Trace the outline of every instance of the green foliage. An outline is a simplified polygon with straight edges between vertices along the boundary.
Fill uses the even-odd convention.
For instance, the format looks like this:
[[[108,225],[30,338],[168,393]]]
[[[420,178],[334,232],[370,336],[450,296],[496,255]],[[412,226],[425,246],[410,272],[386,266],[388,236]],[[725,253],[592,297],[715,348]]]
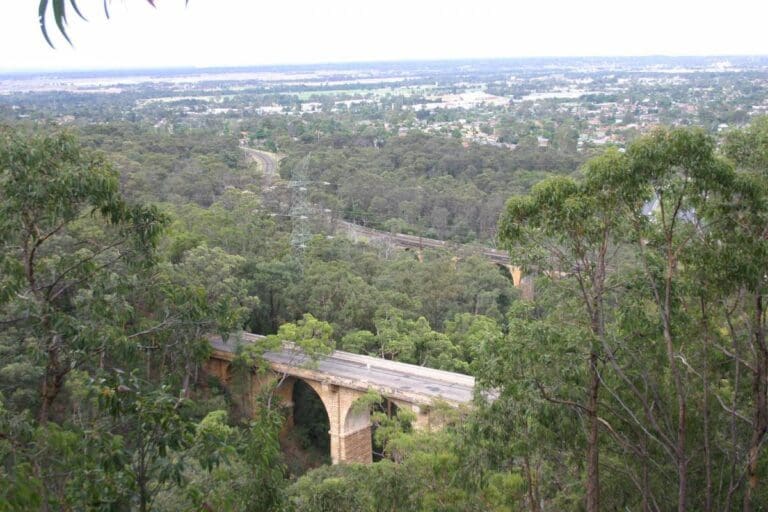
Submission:
[[[483,488],[476,488],[455,477],[457,469],[461,464],[453,443],[456,437],[446,434],[428,436],[411,435],[412,439],[400,443],[408,448],[399,464],[385,460],[372,465],[349,465],[327,466],[307,473],[288,489],[289,501],[295,511],[350,510],[368,512],[393,510],[410,511],[478,511],[483,510],[506,511],[520,510],[523,488],[518,477],[501,473],[492,474]]]
[[[476,363],[483,353],[488,350],[488,346],[498,343],[503,335],[500,327],[494,319],[485,316],[466,313],[459,313],[453,319],[446,322],[445,333],[459,352],[458,359],[467,363],[469,368],[473,368],[472,375],[477,374]]]
[[[551,174],[566,174],[576,170],[583,157],[575,153],[545,152],[520,148],[512,152],[504,148],[471,145],[468,149],[455,139],[410,132],[406,137],[392,137],[380,148],[354,143],[354,138],[341,136],[300,144],[282,167],[289,170],[304,155],[311,151],[310,180],[329,182],[333,197],[317,193],[316,200],[322,207],[330,208],[348,220],[381,228],[397,225],[402,232],[464,242],[491,240],[494,236],[499,211],[510,194],[527,192],[534,183]]]
[[[160,492],[155,502],[158,510],[169,511],[182,511],[194,509],[227,510],[240,512],[270,510],[283,510],[285,478],[278,437],[283,418],[279,414],[263,410],[244,428],[234,428],[226,424],[226,415],[217,410],[197,425],[197,440],[202,435],[210,438],[201,444],[195,442],[192,451],[193,458],[188,458],[184,468],[185,488],[170,487]],[[211,454],[223,455],[209,470],[205,469],[206,461],[211,462]]]
[[[106,381],[99,383],[99,404],[111,417],[118,431],[130,432],[125,456],[130,462],[125,469],[138,496],[140,511],[149,510],[158,488],[169,482],[182,485],[184,461],[181,453],[191,446],[194,439],[194,424],[183,416],[183,400],[170,394],[168,388],[152,389],[133,374],[125,379],[118,373],[111,382]]]
[[[368,390],[365,394],[356,399],[352,405],[351,412],[370,411],[376,406],[380,406],[384,399],[379,393],[373,390]]]
[[[768,420],[761,386],[739,392],[730,386],[743,379],[741,354],[763,338],[760,319],[763,257],[762,234],[765,186],[755,177],[761,161],[761,120],[749,131],[729,135],[724,151],[749,172],[735,174],[731,165],[716,154],[714,140],[698,129],[660,129],[635,141],[624,154],[609,152],[586,163],[581,181],[552,178],[534,187],[530,195],[510,199],[500,226],[500,235],[530,271],[539,272],[534,303],[511,308],[508,341],[488,345],[480,358],[478,374],[489,393],[498,392],[498,399],[483,408],[474,434],[482,439],[497,439],[508,446],[508,451],[484,449],[481,443],[476,455],[496,464],[518,465],[533,494],[568,509],[582,499],[579,492],[557,491],[543,482],[556,482],[563,489],[577,478],[586,478],[587,506],[597,506],[588,489],[602,491],[599,508],[647,508],[652,501],[678,504],[680,510],[729,508],[740,498],[748,508],[761,473],[754,442],[760,435],[739,434],[734,411],[744,405],[759,425]],[[524,432],[535,444],[505,440],[508,431]],[[602,487],[589,468],[594,454],[599,454]],[[566,456],[566,467],[579,469],[574,474],[546,462]],[[752,475],[736,499],[738,474]],[[761,368],[765,359],[760,350],[753,351],[753,368]],[[730,448],[716,453],[711,446],[727,437]],[[502,429],[492,423],[499,418],[511,418]],[[730,475],[715,473],[723,465],[730,465]],[[562,432],[567,425],[580,435]],[[639,493],[624,492],[634,484]]]
[[[296,158],[320,140],[310,126],[340,139],[319,149],[311,179],[331,181],[328,191],[311,191],[312,201],[346,217],[461,241],[489,238],[505,196],[516,192],[504,211],[498,234],[535,284],[534,294],[519,302],[505,271],[459,249],[422,252],[423,260],[387,247],[316,236],[298,262],[288,249],[289,222],[277,214],[288,200],[279,188],[256,195],[258,172],[243,158],[227,122],[194,128],[172,119],[173,132],[131,124],[94,124],[83,129],[85,139],[116,159],[115,168],[65,134],[30,135],[3,128],[0,149],[0,475],[0,511],[58,508],[77,510],[492,510],[572,510],[584,508],[590,447],[599,450],[601,510],[630,510],[677,505],[681,478],[687,477],[687,510],[733,509],[748,502],[757,511],[766,500],[764,323],[767,121],[728,134],[719,157],[716,141],[697,129],[662,129],[639,139],[623,153],[611,150],[587,162],[576,176],[555,176],[531,186],[544,173],[525,173],[521,160],[540,158],[529,134],[519,133],[521,152],[462,147],[452,140],[412,135],[349,147],[348,142],[382,135],[296,116],[289,121],[255,119],[259,139],[272,136]],[[474,413],[433,405],[429,417],[447,423],[443,432],[414,432],[411,413],[383,414],[382,397],[369,393],[355,407],[371,409],[376,441],[388,458],[376,465],[324,467],[288,482],[278,440],[282,418],[267,396],[247,421],[236,381],[265,366],[261,354],[289,342],[297,363],[309,365],[335,348],[334,335],[341,349],[476,375],[479,386]],[[272,335],[238,354],[236,376],[228,385],[205,380],[200,367],[210,353],[208,335],[245,329]],[[160,202],[173,223],[153,207],[131,205],[126,197]],[[572,137],[564,131],[557,145],[569,146]]]
[[[228,425],[222,411],[204,418],[196,428],[195,412],[205,408],[179,396],[191,396],[198,363],[206,359],[210,350],[206,337],[211,332],[236,330],[256,303],[239,271],[245,259],[202,244],[187,244],[170,263],[159,263],[154,250],[166,218],[154,208],[130,205],[119,192],[117,174],[104,159],[82,149],[70,134],[28,135],[3,128],[0,149],[0,233],[3,294],[0,300],[3,328],[0,338],[0,386],[11,393],[0,400],[0,465],[6,486],[2,486],[2,510],[30,510],[46,505],[79,510],[148,510],[158,496],[178,491],[201,507],[206,494],[187,486],[187,467],[199,468],[199,477],[212,485],[207,490],[214,502],[227,494],[221,488],[216,492],[214,474],[229,473],[219,486],[236,471],[264,475],[257,493],[250,480],[242,485],[263,503],[279,503],[283,479],[277,440],[278,421],[255,422],[247,435],[243,429]],[[104,373],[112,366],[135,368],[128,376],[120,370]],[[31,420],[29,411],[36,411],[42,422]]]
[[[210,126],[162,131],[145,126],[140,122],[119,122],[120,114],[107,112],[107,122],[82,127],[80,135],[84,144],[104,152],[120,173],[124,193],[134,201],[167,203],[178,209],[179,222],[187,225],[190,232],[200,229],[210,234],[212,244],[218,235],[205,224],[193,224],[198,216],[208,218],[220,227],[224,236],[238,229],[248,229],[250,223],[244,222],[246,213],[254,213],[245,209],[238,211],[241,215],[237,220],[242,226],[222,225],[222,220],[241,204],[257,200],[252,193],[249,199],[247,191],[256,192],[255,184],[260,176],[255,166],[246,159],[235,138],[222,133],[223,126]],[[209,212],[198,210],[195,206],[208,207],[219,202],[218,207]],[[234,243],[253,244],[255,240],[251,239]],[[147,121],[154,125],[153,115],[149,115]],[[257,213],[256,218],[264,216]]]
[[[332,338],[333,330],[332,326],[326,322],[317,319],[310,313],[303,315],[302,319],[294,323],[287,323],[280,326],[278,333],[267,337],[267,340],[275,346],[280,346],[281,343],[286,342],[292,343],[301,353],[307,356],[312,360],[316,359],[321,356],[329,354],[333,350],[335,343]]]
[[[402,454],[398,451],[397,444],[404,434],[409,434],[414,430],[412,425],[416,418],[414,413],[406,410],[398,409],[394,415],[389,415],[386,411],[374,409],[371,415],[371,421],[375,428],[373,441],[375,447],[381,447],[381,451],[382,455],[395,461],[401,460]]]
[[[87,361],[96,352],[121,341],[120,327],[130,316],[130,307],[123,298],[138,273],[153,263],[153,251],[166,219],[155,208],[128,204],[118,191],[117,173],[102,158],[81,149],[74,137],[68,133],[30,135],[6,129],[0,131],[0,233],[3,249],[0,258],[0,282],[4,283],[0,301],[2,319],[10,328],[3,331],[0,341],[18,360],[30,355],[26,362],[45,370],[40,371],[39,418],[45,421],[70,369]],[[27,351],[19,351],[21,339]]]
[[[35,427],[28,413],[14,414],[5,408],[3,402],[4,397],[0,394],[0,432],[4,434],[0,438],[0,476],[4,484],[0,490],[0,508],[3,512],[38,508],[42,503],[44,486],[30,461],[25,458],[24,450],[31,442],[35,435]]]
[[[53,48],[54,46],[47,32],[45,19],[48,9],[49,4],[52,6],[55,22],[59,31],[64,38],[71,44],[69,37],[66,32],[65,27],[67,23],[66,19],[67,9],[67,4],[66,0],[40,0],[38,8],[38,14],[41,32],[49,46]],[[75,0],[68,0],[71,7],[81,19],[85,19],[78,8]],[[106,0],[105,1],[105,10],[106,8]]]
[[[467,369],[467,362],[459,357],[460,352],[447,335],[434,331],[423,316],[413,321],[403,318],[402,313],[394,310],[385,313],[375,322],[376,334],[366,331],[355,331],[348,334],[342,339],[342,346],[347,350],[424,366],[445,369]]]

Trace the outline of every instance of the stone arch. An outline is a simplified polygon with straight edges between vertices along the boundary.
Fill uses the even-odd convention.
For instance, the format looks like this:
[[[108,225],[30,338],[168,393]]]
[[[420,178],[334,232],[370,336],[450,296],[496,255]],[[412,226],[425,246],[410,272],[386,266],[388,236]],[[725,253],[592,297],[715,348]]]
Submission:
[[[319,382],[314,380],[299,378],[295,379],[301,380],[312,388],[320,398],[325,408],[329,421],[329,433],[331,437],[331,450],[333,455],[334,446],[333,448],[334,435],[337,435],[340,430],[339,412],[338,387],[325,382]]]
[[[286,415],[285,431],[295,426],[295,405],[293,399],[293,391],[297,382],[302,382],[312,389],[320,399],[323,405],[329,421],[330,453],[331,459],[334,464],[342,462],[357,462],[368,463],[372,461],[370,415],[367,408],[359,409],[353,407],[354,402],[365,393],[328,382],[323,382],[300,376],[288,375],[278,387],[276,394],[280,397],[282,405],[287,408]]]
[[[313,446],[326,456],[330,457],[332,453],[332,438],[331,433],[333,428],[329,405],[320,388],[315,382],[297,377],[286,377],[278,388],[278,393],[284,406],[288,409],[286,413],[285,430],[293,429],[300,424],[307,427],[307,435]],[[321,408],[324,418],[317,417]],[[317,427],[324,424],[328,427]]]
[[[330,423],[333,423],[332,411],[336,408],[328,396],[327,390],[324,384],[313,380],[291,375],[287,375],[276,389],[276,394],[280,399],[282,405],[292,411],[294,406],[293,395],[296,382],[301,382],[313,390],[323,404],[325,411]]]

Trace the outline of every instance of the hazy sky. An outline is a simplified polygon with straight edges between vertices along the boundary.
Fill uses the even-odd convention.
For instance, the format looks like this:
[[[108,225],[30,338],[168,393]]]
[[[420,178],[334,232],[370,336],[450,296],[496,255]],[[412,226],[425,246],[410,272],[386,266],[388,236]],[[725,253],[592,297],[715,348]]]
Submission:
[[[68,29],[75,46],[71,48],[58,33],[52,18],[48,28],[58,48],[50,49],[43,40],[37,24],[37,0],[3,0],[0,21],[0,70],[117,68],[179,66],[215,66],[381,60],[543,56],[614,55],[685,55],[768,54],[765,24],[768,17],[768,3],[764,0],[646,0],[466,1],[400,0],[191,0],[185,9],[183,0],[156,0],[157,8],[150,7],[144,0],[111,0],[111,19],[105,19],[101,0],[77,0],[89,22],[83,22],[70,12]]]

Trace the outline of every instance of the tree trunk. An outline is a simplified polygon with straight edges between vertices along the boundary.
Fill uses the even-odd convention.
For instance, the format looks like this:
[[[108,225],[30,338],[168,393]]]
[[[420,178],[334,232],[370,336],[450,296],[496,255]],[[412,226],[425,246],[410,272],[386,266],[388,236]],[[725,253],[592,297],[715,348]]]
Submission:
[[[766,379],[768,375],[768,348],[766,344],[764,323],[764,307],[761,294],[757,294],[755,298],[754,338],[755,348],[755,367],[753,379],[754,411],[753,429],[748,452],[747,469],[747,486],[745,490],[743,505],[743,512],[751,512],[753,494],[759,483],[757,471],[761,446],[768,430],[768,403],[766,385]]]
[[[599,512],[600,508],[599,451],[599,427],[598,415],[600,380],[598,369],[599,355],[594,347],[590,350],[588,374],[589,378],[587,404],[588,425],[587,440],[587,465],[586,506],[587,512]],[[590,319],[592,332],[599,341],[601,346],[605,346],[605,338],[603,300],[606,275],[606,257],[608,246],[608,231],[603,232],[604,237],[597,258],[597,267],[592,279],[592,295]],[[589,298],[585,295],[586,303],[590,303]]]
[[[191,395],[191,388],[190,390],[192,371],[192,366],[191,361],[187,358],[184,369],[184,375],[182,385],[183,398],[189,399]]]
[[[647,449],[647,439],[645,436],[641,436],[641,446],[643,458],[642,459],[642,503],[641,507],[643,512],[651,512],[650,495],[651,495],[650,490],[649,474],[648,459],[649,455]]]
[[[139,490],[140,508],[140,512],[149,512],[149,506],[150,502],[147,481],[148,477],[147,472],[147,458],[146,447],[141,429],[141,423],[136,424],[137,460],[135,465],[136,473],[136,478]]]
[[[48,349],[48,360],[42,380],[41,387],[41,407],[38,416],[38,420],[42,425],[46,424],[50,416],[51,408],[54,401],[63,387],[64,379],[69,370],[60,361],[58,348],[61,342],[61,338],[59,334],[55,335]]]
[[[529,456],[526,454],[523,458],[523,466],[526,479],[528,482],[527,494],[531,512],[540,512],[540,508],[535,488],[536,484],[531,471]]]
[[[726,306],[726,319],[731,338],[732,348],[735,363],[734,368],[734,391],[731,403],[731,411],[729,421],[729,426],[731,446],[728,490],[726,494],[725,502],[723,508],[723,512],[730,512],[733,505],[734,494],[738,486],[737,479],[737,468],[739,461],[737,418],[736,414],[738,403],[738,390],[740,390],[742,357],[741,354],[741,344],[735,330],[728,308]]]
[[[678,424],[676,453],[677,461],[678,483],[678,512],[685,512],[687,509],[687,471],[688,461],[686,455],[686,437],[687,423],[686,421],[687,409],[685,397],[680,392],[678,395]]]
[[[712,463],[710,437],[709,382],[709,352],[710,340],[707,310],[703,296],[700,300],[701,309],[704,345],[704,360],[702,376],[703,396],[703,424],[705,468],[705,512],[711,512],[713,504],[713,494]]]
[[[687,404],[682,374],[676,360],[676,355],[672,331],[672,277],[676,268],[676,257],[669,248],[667,254],[667,263],[662,311],[663,336],[665,341],[668,363],[673,379],[677,403],[677,435],[674,452],[678,478],[678,512],[685,512],[687,508],[687,468],[688,462],[686,454],[687,416]],[[668,247],[673,246],[668,239]]]
[[[587,404],[588,424],[587,468],[586,503],[586,508],[588,512],[599,512],[599,496],[600,492],[599,473],[599,433],[598,410],[598,398],[600,383],[600,378],[597,369],[597,364],[598,358],[596,353],[592,352],[589,359],[590,369],[589,395]]]

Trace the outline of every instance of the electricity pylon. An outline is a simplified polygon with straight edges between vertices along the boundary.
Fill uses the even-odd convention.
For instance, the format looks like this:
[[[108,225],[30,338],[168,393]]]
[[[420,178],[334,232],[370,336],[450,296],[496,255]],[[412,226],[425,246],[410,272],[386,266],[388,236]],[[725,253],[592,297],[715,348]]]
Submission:
[[[310,222],[311,209],[309,205],[307,185],[309,184],[308,179],[308,172],[310,157],[309,154],[292,169],[290,185],[291,189],[291,204],[290,215],[292,224],[291,241],[292,251],[297,255],[301,255],[312,237]]]

